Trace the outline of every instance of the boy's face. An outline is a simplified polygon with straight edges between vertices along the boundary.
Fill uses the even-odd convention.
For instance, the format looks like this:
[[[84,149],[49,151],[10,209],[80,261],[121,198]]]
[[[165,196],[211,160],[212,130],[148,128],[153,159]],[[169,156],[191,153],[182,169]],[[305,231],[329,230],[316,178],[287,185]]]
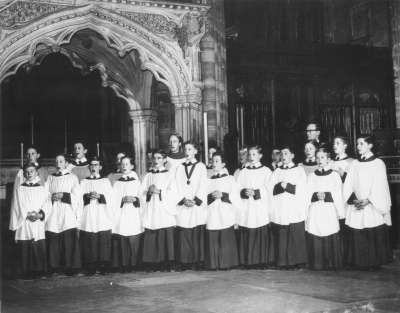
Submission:
[[[367,143],[364,138],[361,138],[357,139],[357,150],[360,155],[362,155],[366,154],[366,153],[371,151],[372,147],[372,144]]]
[[[277,149],[274,149],[272,152],[271,157],[273,162],[277,163],[281,161],[281,151]]]
[[[92,175],[98,175],[100,171],[102,168],[102,167],[99,161],[91,161],[89,165],[89,170]]]
[[[335,138],[334,140],[333,149],[336,154],[340,154],[345,152],[347,147],[347,143],[346,145],[340,138]]]
[[[153,164],[156,168],[160,168],[163,167],[166,161],[166,160],[163,156],[162,154],[156,153],[155,153],[152,158]]]
[[[175,136],[171,136],[169,140],[169,147],[172,152],[178,152],[179,150],[180,143],[178,138]]]
[[[85,156],[87,152],[87,148],[86,150],[82,143],[75,143],[74,146],[74,153],[75,157],[79,159],[85,157]]]
[[[240,150],[239,153],[239,159],[241,164],[244,165],[248,162],[248,151],[246,150]]]
[[[209,160],[211,160],[213,155],[216,151],[216,149],[214,148],[209,148],[208,152]]]
[[[248,157],[250,162],[254,163],[259,162],[262,157],[262,153],[261,155],[256,149],[252,149],[248,151]]]
[[[64,156],[60,155],[56,157],[55,161],[55,165],[58,170],[61,170],[66,168],[67,166],[67,162]]]
[[[316,153],[316,160],[317,164],[321,167],[324,167],[328,165],[329,161],[329,159],[327,153],[320,151]]]
[[[185,154],[186,158],[190,159],[194,158],[197,153],[197,148],[196,150],[194,146],[190,144],[186,144],[184,150],[185,150]]]
[[[40,154],[33,148],[29,148],[26,152],[26,157],[29,163],[36,163],[40,156]]]
[[[307,143],[305,146],[304,150],[305,154],[305,155],[307,158],[311,158],[315,157],[316,149],[314,145],[310,143]]]
[[[123,158],[121,161],[121,172],[125,174],[128,173],[133,170],[133,166],[128,158]]]
[[[217,155],[212,157],[212,166],[215,171],[219,171],[223,169],[225,166],[226,165],[222,160],[220,155]]]
[[[24,172],[24,178],[25,176],[26,180],[31,181],[35,178],[36,178],[37,174],[37,171],[35,167],[31,166],[27,168],[26,168]]]
[[[124,153],[118,153],[116,157],[116,163],[118,166],[121,162],[121,159],[126,156],[125,155]]]
[[[294,158],[294,154],[288,149],[283,149],[281,152],[282,158],[282,162],[286,165],[290,164],[293,160]]]

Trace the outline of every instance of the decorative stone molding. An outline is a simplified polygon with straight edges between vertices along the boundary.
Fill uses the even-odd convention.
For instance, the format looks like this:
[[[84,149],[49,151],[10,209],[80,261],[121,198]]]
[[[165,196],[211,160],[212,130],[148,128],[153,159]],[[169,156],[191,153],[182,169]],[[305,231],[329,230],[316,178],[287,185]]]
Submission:
[[[155,110],[151,109],[135,109],[129,111],[129,115],[132,120],[132,121],[137,122],[147,121],[156,122],[157,120],[157,113]]]
[[[54,4],[35,2],[20,1],[16,1],[1,9],[0,10],[0,27],[8,29],[15,29],[20,28],[29,23],[42,17],[70,7],[64,5]]]
[[[68,43],[76,32],[85,28],[90,28],[103,36],[110,47],[116,49],[121,57],[133,49],[138,50],[142,63],[142,69],[151,71],[156,79],[167,85],[172,95],[187,93],[192,87],[192,80],[199,80],[198,40],[203,34],[204,24],[202,20],[209,7],[203,5],[179,4],[157,1],[132,1],[46,0],[36,0],[26,1],[18,0],[1,7],[0,2],[0,82],[6,77],[15,73],[21,65],[35,58],[38,44],[43,44],[54,49],[59,49],[64,44]],[[103,80],[104,84],[112,86],[119,90],[130,89],[125,86],[117,88],[115,82]],[[125,97],[131,97],[125,93]]]

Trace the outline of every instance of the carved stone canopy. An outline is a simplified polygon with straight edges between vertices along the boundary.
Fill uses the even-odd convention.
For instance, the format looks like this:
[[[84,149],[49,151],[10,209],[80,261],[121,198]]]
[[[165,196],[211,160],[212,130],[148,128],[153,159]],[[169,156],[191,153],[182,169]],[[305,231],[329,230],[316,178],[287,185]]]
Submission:
[[[24,0],[0,1],[0,81],[6,77],[15,73],[22,64],[39,62],[49,49],[61,51],[77,64],[87,64],[85,70],[99,69],[103,74],[103,82],[118,89],[120,93],[127,97],[133,97],[137,92],[137,86],[140,82],[139,71],[133,71],[137,74],[127,73],[127,68],[137,68],[151,71],[156,79],[168,86],[172,95],[187,94],[193,89],[199,79],[198,43],[204,32],[204,18],[209,6],[186,3],[174,3],[163,1],[103,0]],[[112,47],[114,51],[107,51]],[[90,49],[94,45],[95,49]]]

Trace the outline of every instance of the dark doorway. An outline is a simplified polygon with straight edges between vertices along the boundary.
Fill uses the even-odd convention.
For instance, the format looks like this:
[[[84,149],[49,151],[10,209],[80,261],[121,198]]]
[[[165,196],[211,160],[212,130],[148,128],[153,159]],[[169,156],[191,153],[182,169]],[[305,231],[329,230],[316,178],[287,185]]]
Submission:
[[[44,58],[40,66],[33,67],[29,72],[22,68],[13,76],[2,83],[2,133],[7,135],[3,137],[3,158],[18,158],[20,154],[20,142],[29,145],[33,143],[39,147],[43,158],[52,158],[56,153],[63,152],[67,147],[67,152],[71,153],[71,146],[75,140],[83,140],[87,143],[90,154],[96,154],[96,145],[99,141],[101,148],[117,144],[128,144],[131,130],[131,121],[127,113],[129,105],[122,99],[117,97],[112,89],[102,87],[99,73],[95,71],[83,76],[79,69],[74,68],[69,59],[60,53],[53,53]]]

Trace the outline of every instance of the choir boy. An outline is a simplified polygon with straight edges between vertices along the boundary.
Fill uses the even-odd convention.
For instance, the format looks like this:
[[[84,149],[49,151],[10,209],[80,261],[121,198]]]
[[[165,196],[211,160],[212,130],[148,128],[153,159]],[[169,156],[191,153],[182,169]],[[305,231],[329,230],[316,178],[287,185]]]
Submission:
[[[56,156],[55,163],[57,172],[49,176],[45,185],[51,195],[52,209],[47,219],[45,228],[46,234],[49,267],[53,273],[63,271],[69,274],[75,273],[81,266],[80,253],[78,237],[78,227],[82,211],[82,205],[80,188],[77,176],[71,173],[67,170],[68,162],[64,155],[60,154]]]
[[[126,156],[121,159],[121,170],[123,175],[116,181],[113,187],[113,195],[114,199],[113,204],[115,212],[114,223],[112,233],[112,268],[124,271],[129,271],[136,268],[139,264],[141,258],[142,236],[144,230],[142,224],[142,213],[140,199],[141,189],[140,182],[137,178],[137,174],[133,170],[135,166],[131,157]]]
[[[177,166],[175,177],[175,182],[177,186],[177,194],[178,198],[177,209],[177,236],[176,240],[177,244],[176,258],[183,269],[192,267],[199,268],[204,264],[205,256],[204,244],[205,234],[207,195],[207,172],[205,164],[197,161],[195,156],[198,152],[196,145],[192,142],[185,142],[184,147],[186,158],[185,162]]]
[[[281,158],[281,152],[279,149],[275,148],[274,148],[271,153],[271,162],[269,168],[272,170],[270,171],[274,171],[274,170],[282,165]]]
[[[40,178],[36,167],[34,163],[26,163],[23,169],[25,181],[16,188],[16,201],[15,205],[11,210],[10,229],[15,232],[15,240],[19,249],[20,257],[20,266],[21,274],[25,277],[43,275],[47,269],[47,258],[45,236],[45,221],[51,209],[51,205],[49,193],[44,186],[40,184]]]
[[[47,168],[41,166],[39,162],[40,154],[37,147],[31,146],[26,149],[26,155],[25,153],[26,160],[25,164],[31,163],[35,165],[39,179],[39,184],[43,186],[45,183],[49,174]],[[19,186],[23,183],[24,179],[24,172],[21,168],[17,173],[14,181],[12,198],[11,199],[11,210],[15,209],[16,201],[16,192]]]
[[[143,261],[153,269],[169,270],[174,265],[175,257],[175,242],[176,212],[176,193],[174,181],[174,176],[166,168],[167,156],[165,152],[161,150],[157,150],[152,153],[153,165],[153,169],[145,175],[142,185],[143,221],[143,225],[145,229],[143,247]]]
[[[302,163],[298,164],[303,167],[305,171],[307,176],[315,171],[318,167],[316,160],[316,154],[317,146],[316,142],[312,141],[309,141],[305,143],[304,148],[304,152],[305,158]]]
[[[42,185],[44,185],[46,181],[49,174],[47,168],[43,167],[42,168],[39,161],[40,155],[40,154],[37,147],[33,146],[29,146],[26,150],[26,163],[29,163],[34,164],[37,170],[38,176],[40,180],[39,183]],[[23,169],[20,169],[17,174],[16,177],[14,185],[15,190],[24,180],[24,173]]]
[[[348,156],[347,152],[348,146],[348,141],[346,137],[340,136],[336,136],[334,139],[333,147],[335,154],[335,158],[332,165],[332,169],[338,172],[343,182],[345,181],[348,172],[354,159]]]
[[[291,268],[304,265],[307,261],[306,243],[305,234],[305,222],[307,207],[307,202],[306,187],[307,181],[306,174],[303,167],[295,165],[293,161],[295,157],[293,147],[285,146],[281,149],[282,157],[282,166],[276,169],[272,174],[270,182],[270,191],[272,191],[271,216],[273,235],[275,246],[276,265],[285,268]]]
[[[239,150],[239,152],[238,157],[240,165],[238,166],[240,167],[235,170],[234,175],[235,179],[237,179],[241,170],[247,166],[248,162],[248,151],[247,147],[244,147]]]
[[[340,269],[342,266],[343,255],[341,237],[339,233],[340,229],[339,220],[344,217],[344,209],[342,193],[342,183],[339,174],[331,169],[329,165],[330,161],[330,152],[325,148],[318,148],[316,157],[319,168],[308,176],[308,211],[306,223],[306,232],[309,268],[320,270],[335,269]]]
[[[268,190],[268,184],[271,174],[271,170],[260,163],[262,156],[262,151],[260,146],[253,146],[248,149],[248,165],[240,171],[237,181],[239,186],[241,202],[238,208],[239,242],[239,253],[241,265],[248,267],[254,267],[265,266],[273,262],[274,258],[273,247],[273,243],[271,237],[270,220],[269,216],[271,208],[270,203],[270,198]]]
[[[181,136],[177,134],[171,134],[169,138],[169,152],[167,155],[167,160],[166,167],[170,172],[174,174],[176,171],[177,166],[183,163],[186,159],[185,154],[183,150],[183,140]]]
[[[206,236],[206,267],[210,269],[226,269],[238,266],[239,264],[237,245],[234,227],[236,223],[236,207],[239,202],[238,191],[238,187],[234,178],[226,173],[224,156],[220,153],[214,153],[212,158],[213,174],[208,180],[207,213]]]
[[[212,158],[213,154],[217,152],[217,148],[216,148],[212,146],[208,148],[208,157],[207,174],[208,179],[213,173]]]
[[[70,166],[68,167],[71,169],[71,173],[75,174],[78,177],[79,181],[89,176],[90,174],[89,165],[86,158],[87,150],[83,142],[76,142],[73,147],[74,153],[73,151],[74,158],[71,162]]]
[[[364,269],[375,268],[387,263],[391,260],[391,249],[389,235],[389,227],[391,224],[391,217],[390,213],[391,205],[391,201],[386,171],[386,167],[383,161],[375,156],[372,150],[374,146],[373,138],[369,136],[362,136],[357,139],[357,150],[360,156],[359,160],[354,160],[344,184],[343,191],[344,199],[347,203],[346,216],[345,223],[347,227],[346,234],[345,251],[346,257],[345,262],[351,266]]]
[[[114,185],[115,181],[116,181],[122,176],[121,167],[121,159],[126,156],[126,153],[124,152],[118,152],[116,155],[115,162],[115,166],[114,171],[108,174],[108,176],[107,176],[110,181],[112,186]]]
[[[81,187],[83,206],[83,210],[82,217],[80,221],[80,238],[82,258],[83,265],[89,275],[93,274],[97,272],[104,273],[111,260],[111,232],[113,224],[113,218],[114,212],[112,204],[112,189],[110,181],[106,178],[101,177],[100,172],[102,168],[100,160],[94,156],[89,163],[90,176],[81,181]]]

